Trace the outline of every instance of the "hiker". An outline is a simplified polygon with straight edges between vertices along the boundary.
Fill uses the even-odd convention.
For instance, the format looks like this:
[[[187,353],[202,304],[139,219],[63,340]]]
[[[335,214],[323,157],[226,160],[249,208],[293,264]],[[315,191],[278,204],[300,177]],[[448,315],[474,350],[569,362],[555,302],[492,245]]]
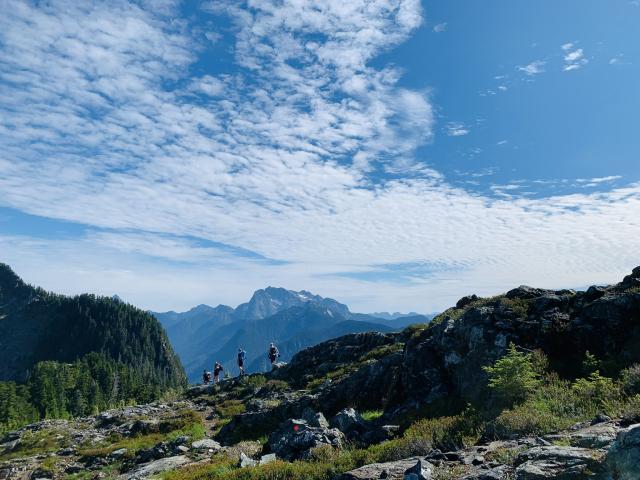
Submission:
[[[246,357],[246,351],[239,347],[237,357],[237,362],[239,369],[239,376],[243,376],[245,374],[244,369],[244,364]]]
[[[219,384],[219,378],[220,372],[224,370],[222,366],[219,362],[215,362],[214,371],[213,369],[214,375],[214,385],[217,384]]]
[[[211,373],[204,369],[203,374],[203,383],[204,385],[208,385],[211,381]]]
[[[268,357],[271,363],[272,367],[277,360],[280,355],[278,350],[274,343],[270,343],[269,351],[268,353]]]

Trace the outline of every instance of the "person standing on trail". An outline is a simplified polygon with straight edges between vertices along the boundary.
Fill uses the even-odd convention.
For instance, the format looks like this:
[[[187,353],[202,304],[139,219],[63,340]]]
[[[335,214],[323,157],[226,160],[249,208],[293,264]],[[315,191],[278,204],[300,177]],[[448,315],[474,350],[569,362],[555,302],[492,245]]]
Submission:
[[[268,357],[271,363],[272,367],[277,360],[280,355],[278,350],[274,343],[271,343],[269,348]]]
[[[244,368],[244,364],[246,357],[246,351],[239,347],[237,357],[237,362],[239,369],[239,375],[242,376],[245,374]]]
[[[219,384],[219,378],[220,372],[222,372],[224,370],[222,366],[219,362],[215,362],[214,371],[213,369],[214,377],[214,385],[217,384]]]

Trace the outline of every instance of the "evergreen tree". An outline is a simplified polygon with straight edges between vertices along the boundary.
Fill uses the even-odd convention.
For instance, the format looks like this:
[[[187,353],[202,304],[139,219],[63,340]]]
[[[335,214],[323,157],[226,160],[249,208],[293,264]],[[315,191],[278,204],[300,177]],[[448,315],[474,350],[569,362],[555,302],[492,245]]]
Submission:
[[[541,384],[540,377],[540,372],[536,371],[533,355],[529,353],[524,353],[517,350],[515,345],[511,343],[506,355],[495,362],[493,366],[484,367],[485,372],[487,372],[489,379],[489,386],[505,404],[510,405],[523,401]]]

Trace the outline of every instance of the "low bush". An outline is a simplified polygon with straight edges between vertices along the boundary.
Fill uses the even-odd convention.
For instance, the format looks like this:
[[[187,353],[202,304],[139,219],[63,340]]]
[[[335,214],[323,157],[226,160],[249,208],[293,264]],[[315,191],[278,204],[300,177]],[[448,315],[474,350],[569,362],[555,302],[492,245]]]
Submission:
[[[220,416],[224,418],[230,418],[236,415],[240,415],[246,411],[246,406],[242,400],[234,399],[226,400],[215,406],[215,412]]]
[[[629,395],[633,395],[640,394],[640,364],[635,364],[630,367],[626,369],[621,372],[621,382],[622,388],[625,393]]]
[[[262,389],[268,392],[282,391],[289,390],[290,388],[289,384],[285,381],[275,379],[267,380]]]
[[[264,386],[267,382],[266,376],[257,374],[256,375],[252,375],[245,377],[243,378],[245,378],[244,382],[249,386],[255,388],[260,388]]]
[[[640,394],[629,398],[625,404],[622,409],[622,424],[628,425],[640,423]]]
[[[611,379],[607,377],[603,377],[597,370],[586,378],[577,379],[572,386],[572,389],[575,394],[574,399],[576,406],[583,416],[590,417],[603,413],[611,416],[615,416],[619,414],[621,410],[623,402],[620,386]]]
[[[531,304],[531,300],[526,299],[501,297],[500,304],[504,307],[510,309],[517,317],[522,318],[526,318]]]
[[[383,345],[371,350],[360,357],[359,361],[364,362],[370,360],[376,360],[395,353],[403,351],[404,345],[403,343],[396,343],[398,344]]]
[[[419,420],[408,428],[404,434],[404,439],[413,439],[426,441],[434,448],[442,450],[454,450],[475,444],[478,440],[482,431],[483,423],[478,414],[472,408],[467,408],[463,413],[457,416],[435,418]]]
[[[541,435],[570,426],[573,422],[570,418],[558,416],[547,409],[541,409],[539,402],[532,400],[519,405],[511,409],[505,410],[493,421],[488,424],[486,430],[487,437],[504,438],[513,438],[518,436],[533,435]]]
[[[381,417],[382,416],[384,412],[381,410],[370,410],[366,411],[363,411],[361,414],[362,418],[367,421],[374,421]]]

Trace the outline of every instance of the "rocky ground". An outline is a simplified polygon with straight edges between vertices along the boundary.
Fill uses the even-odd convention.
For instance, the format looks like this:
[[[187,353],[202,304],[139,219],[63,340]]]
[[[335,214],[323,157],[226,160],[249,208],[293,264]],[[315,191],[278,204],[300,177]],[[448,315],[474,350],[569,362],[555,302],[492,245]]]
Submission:
[[[214,459],[223,457],[233,462],[237,468],[255,468],[280,458],[285,460],[308,459],[318,447],[345,448],[350,440],[371,436],[393,437],[396,426],[365,421],[354,409],[344,409],[327,422],[323,414],[308,409],[299,419],[286,420],[270,435],[265,443],[244,441],[231,446],[224,446],[209,436],[215,431],[215,423],[209,423],[211,430],[199,430],[193,425],[205,425],[198,420],[217,415],[202,405],[208,400],[202,395],[197,403],[187,402],[141,406],[109,411],[96,416],[72,421],[46,421],[31,425],[3,438],[0,468],[0,479],[108,478],[135,479],[152,478],[172,470],[209,464]],[[431,449],[427,455],[383,463],[369,464],[336,476],[336,480],[412,479],[499,480],[579,479],[636,480],[640,477],[640,424],[624,426],[618,421],[603,417],[552,434],[481,443],[472,447],[449,451]]]
[[[435,319],[430,326],[418,325],[396,334],[373,333],[348,335],[299,352],[289,364],[267,375],[255,375],[227,381],[220,386],[192,387],[176,401],[117,409],[87,418],[39,422],[0,438],[0,479],[78,479],[111,478],[134,479],[163,477],[174,480],[203,478],[262,479],[334,479],[532,480],[547,479],[640,480],[640,412],[611,419],[601,414],[567,427],[534,435],[510,434],[489,428],[489,421],[472,441],[447,442],[416,438],[405,444],[399,440],[417,419],[451,415],[464,422],[466,403],[484,404],[490,412],[495,401],[487,392],[487,378],[482,368],[504,356],[510,342],[528,351],[537,349],[545,353],[552,371],[565,378],[575,378],[587,350],[602,360],[601,365],[616,371],[640,362],[640,267],[619,284],[609,287],[592,287],[583,293],[570,290],[554,291],[521,287],[495,298],[466,297]]]

